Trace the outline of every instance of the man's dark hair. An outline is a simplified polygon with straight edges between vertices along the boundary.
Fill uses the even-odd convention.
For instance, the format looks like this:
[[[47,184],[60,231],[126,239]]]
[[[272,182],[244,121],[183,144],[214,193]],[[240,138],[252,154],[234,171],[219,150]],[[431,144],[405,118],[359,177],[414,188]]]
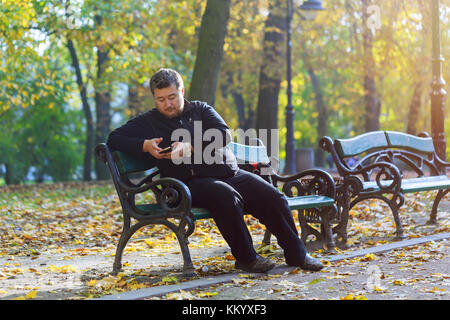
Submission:
[[[161,89],[166,88],[172,85],[175,85],[177,89],[178,89],[183,86],[183,81],[179,73],[176,71],[172,69],[165,68],[161,68],[151,77],[150,82],[150,89],[153,95],[154,93],[154,89],[156,88]]]

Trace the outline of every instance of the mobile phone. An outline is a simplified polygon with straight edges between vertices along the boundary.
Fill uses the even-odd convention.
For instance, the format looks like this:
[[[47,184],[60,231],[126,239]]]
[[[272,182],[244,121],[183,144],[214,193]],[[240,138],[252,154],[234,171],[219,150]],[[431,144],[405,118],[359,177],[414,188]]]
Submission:
[[[162,154],[169,153],[172,151],[172,147],[170,145],[169,147],[163,149],[158,153]]]

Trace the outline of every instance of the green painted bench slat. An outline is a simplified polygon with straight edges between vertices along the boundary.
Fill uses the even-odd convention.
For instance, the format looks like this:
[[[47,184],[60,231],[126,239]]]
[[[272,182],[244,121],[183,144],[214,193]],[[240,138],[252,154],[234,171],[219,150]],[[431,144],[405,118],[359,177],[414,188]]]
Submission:
[[[142,211],[147,211],[149,216],[156,215],[164,214],[165,212],[159,204],[140,204],[135,206]],[[191,210],[194,216],[194,220],[198,220],[207,218],[211,218],[209,211],[207,209],[199,208],[192,208]]]
[[[385,132],[389,147],[393,148],[397,148],[406,149],[415,152],[430,153],[434,153],[435,150],[432,138],[424,138],[411,135],[399,132],[385,131]]]
[[[402,181],[401,189],[403,193],[410,193],[414,192],[425,191],[450,188],[450,179],[446,176],[433,176],[429,177],[425,177],[406,179]],[[364,191],[370,191],[379,190],[379,188],[374,180],[369,182],[363,182]],[[388,186],[393,181],[389,180],[380,182],[384,185]]]
[[[334,206],[334,199],[324,196],[315,195],[306,196],[292,197],[287,198],[289,206],[291,210],[296,210],[312,208],[325,207]],[[148,212],[150,216],[155,215],[164,214],[164,211],[159,204],[141,204],[135,206],[144,211]],[[210,212],[206,209],[202,208],[192,208],[191,211],[194,216],[194,220],[198,220],[211,218]]]
[[[306,209],[310,208],[325,207],[331,206],[334,204],[335,200],[331,198],[325,196],[313,195],[308,195],[310,196],[291,197],[287,197],[287,199],[289,206],[291,210]]]
[[[125,174],[139,172],[143,172],[151,169],[156,172],[158,169],[151,161],[147,161],[142,158],[131,157],[125,153],[119,151],[115,151],[112,153],[116,164],[120,174]]]
[[[429,177],[414,179],[402,180],[402,191],[405,193],[409,193],[423,191],[437,190],[450,188],[450,179],[446,176],[433,176]]]
[[[229,142],[228,146],[234,154],[239,162],[248,163],[262,163],[266,164],[270,162],[265,146],[249,146],[233,142]],[[147,171],[151,169],[155,172],[159,169],[150,161],[143,158],[138,158],[130,156],[125,153],[118,151],[113,152],[113,156],[119,170],[119,174],[124,174]]]
[[[267,150],[266,150],[265,146],[253,146],[245,145],[233,142],[229,142],[228,146],[234,154],[239,162],[250,163],[262,163],[266,164],[271,162],[267,154]]]
[[[360,135],[356,137],[347,139],[336,139],[334,143],[335,143],[335,149],[339,156],[343,158],[358,155],[366,151],[378,148],[382,149],[388,147],[388,142],[385,135],[384,131],[375,131]]]

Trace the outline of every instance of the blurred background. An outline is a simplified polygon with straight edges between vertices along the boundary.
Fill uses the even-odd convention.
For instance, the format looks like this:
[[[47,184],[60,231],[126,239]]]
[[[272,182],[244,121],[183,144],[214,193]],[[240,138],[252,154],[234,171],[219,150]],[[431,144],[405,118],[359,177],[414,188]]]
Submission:
[[[182,74],[188,99],[208,101],[221,114],[231,128],[280,129],[279,156],[284,163],[286,138],[286,108],[288,101],[288,64],[291,68],[294,145],[296,150],[313,150],[315,166],[328,168],[325,154],[318,149],[318,140],[324,135],[343,138],[375,130],[393,130],[415,134],[424,131],[431,133],[432,45],[433,38],[431,0],[347,0],[321,1],[322,10],[311,20],[301,9],[305,1],[257,0],[186,0],[182,1],[132,0],[62,0],[58,1],[0,0],[0,185],[80,180],[86,181],[109,179],[105,165],[96,162],[93,152],[95,145],[106,140],[108,133],[134,116],[155,107],[147,84],[150,76],[161,67],[174,68]],[[450,79],[449,56],[450,0],[441,0],[439,14],[443,80]],[[449,132],[447,99],[443,110],[446,137]],[[287,34],[291,39],[291,63],[287,57]]]

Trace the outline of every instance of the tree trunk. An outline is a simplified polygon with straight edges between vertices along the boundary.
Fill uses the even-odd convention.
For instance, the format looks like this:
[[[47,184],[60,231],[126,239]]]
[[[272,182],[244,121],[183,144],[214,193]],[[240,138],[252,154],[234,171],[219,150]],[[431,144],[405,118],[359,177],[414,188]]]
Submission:
[[[227,30],[227,27],[230,11],[231,0],[208,0],[206,6],[202,19],[199,35],[199,41],[194,69],[193,72],[189,96],[191,100],[202,100],[213,106],[215,101],[216,92],[221,62],[223,55],[223,45]]]
[[[414,135],[418,134],[417,126],[419,118],[419,116],[421,108],[421,98],[423,90],[423,79],[418,79],[414,87],[414,90],[411,102],[409,108],[408,118],[407,121],[407,133]]]
[[[139,113],[140,105],[139,95],[138,88],[136,85],[130,84],[128,86],[128,107],[130,118],[134,117],[135,116]]]
[[[94,145],[94,127],[91,109],[90,108],[87,97],[86,86],[84,85],[80,69],[80,67],[77,55],[74,45],[70,38],[67,42],[67,47],[70,53],[72,60],[72,65],[75,71],[78,86],[82,103],[83,111],[85,116],[86,122],[86,136],[85,151],[83,165],[83,181],[91,181],[91,168]]]
[[[10,185],[13,184],[13,177],[12,179],[13,174],[11,168],[11,166],[6,162],[5,164],[4,162],[5,170],[5,181],[6,185]]]
[[[96,118],[97,122],[95,136],[96,145],[105,142],[110,131],[110,125],[111,121],[110,112],[110,101],[111,99],[109,91],[101,85],[95,87]],[[97,86],[101,79],[107,59],[108,52],[103,51],[101,48],[98,48],[97,59]],[[97,159],[96,158],[95,167],[96,175],[98,180],[104,180],[109,178],[108,170],[105,164]]]
[[[375,62],[373,54],[373,35],[367,24],[369,18],[367,10],[369,0],[362,0],[363,17],[362,22],[363,23],[362,30],[364,57],[364,61],[363,61],[365,73],[364,78],[364,86],[365,94],[364,92],[365,110],[365,125],[364,129],[366,132],[379,130],[379,123],[380,109],[381,105],[377,97],[377,94],[375,80]]]
[[[136,116],[149,110],[149,106],[152,104],[152,99],[150,89],[143,86],[135,81],[130,81],[128,88],[128,106],[127,115],[131,118]]]
[[[109,85],[103,79],[107,61],[108,61],[108,56],[109,50],[105,48],[101,43],[97,47],[97,74],[95,88],[96,119],[95,142],[96,145],[106,142],[110,129],[111,118],[110,113],[110,104],[111,98],[109,90]],[[97,180],[105,180],[109,178],[109,174],[107,166],[96,158],[95,161],[95,168]],[[95,20],[98,27],[102,24],[102,16],[96,16]]]
[[[268,131],[266,144],[269,154],[272,154],[270,142],[271,140],[270,129],[278,129],[278,97],[285,63],[284,58],[284,37],[286,30],[286,21],[285,17],[286,7],[285,1],[277,0],[269,6],[269,14],[265,24],[263,56],[259,78],[259,91],[256,115],[256,126],[258,130],[265,129]]]
[[[427,64],[428,59],[427,52],[429,52],[426,41],[430,36],[431,13],[427,7],[425,1],[419,0],[418,3],[422,17],[421,26],[423,40],[422,45],[417,57],[411,63],[414,67],[413,72],[413,76],[415,80],[413,95],[410,103],[407,121],[407,133],[417,135],[422,129],[418,128],[421,110],[422,108],[422,96],[425,86],[426,72],[428,71],[422,67]]]
[[[13,161],[12,163],[8,162],[4,162],[5,170],[5,181],[6,185],[16,184],[20,184],[21,182],[25,181],[26,172],[24,172],[18,167],[18,163]]]
[[[315,95],[316,105],[316,109],[318,113],[317,134],[318,140],[322,137],[326,136],[327,134],[328,111],[323,99],[322,89],[321,86],[320,81],[313,68],[308,55],[308,50],[303,42],[301,45],[303,50],[302,55],[304,64],[307,70],[313,89]],[[324,167],[324,151],[320,148],[315,148],[315,162],[317,166]]]
[[[311,66],[308,66],[308,73],[312,83],[314,92],[315,92],[316,108],[318,113],[317,134],[319,139],[327,135],[327,125],[328,115],[326,106],[323,100],[323,96],[321,87],[319,79]],[[316,148],[316,165],[322,167],[324,166],[324,151],[320,148]]]
[[[226,77],[226,81],[221,81],[221,87],[222,93],[226,96],[229,92],[231,95],[235,104],[238,116],[238,127],[246,131],[247,129],[254,128],[255,124],[254,123],[254,112],[250,106],[246,106],[245,100],[243,95],[233,86],[233,78],[231,72],[228,72],[225,77]],[[242,81],[241,80],[240,73],[238,77],[238,82]]]

